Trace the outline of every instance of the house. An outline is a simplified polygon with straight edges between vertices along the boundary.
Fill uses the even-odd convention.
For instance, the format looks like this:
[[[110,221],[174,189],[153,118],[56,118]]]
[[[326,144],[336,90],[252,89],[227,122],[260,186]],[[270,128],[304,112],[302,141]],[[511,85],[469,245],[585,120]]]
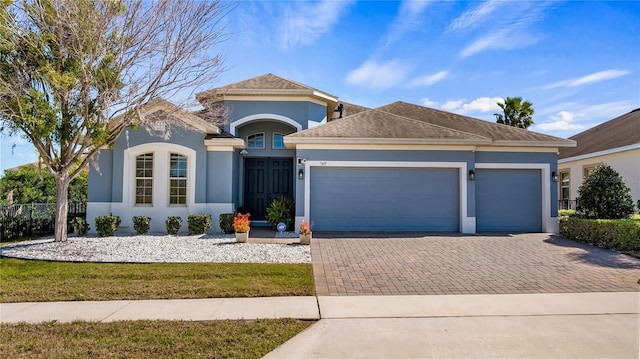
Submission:
[[[560,209],[575,209],[576,201],[578,197],[578,190],[586,176],[599,165],[606,164],[610,166],[620,174],[624,182],[629,189],[635,205],[640,199],[640,108],[572,136],[570,139],[577,142],[577,146],[572,148],[564,148],[560,150],[558,163],[559,169],[559,189]]]
[[[98,153],[98,170],[92,169],[89,178],[88,220],[91,224],[96,216],[112,213],[121,217],[124,231],[132,231],[131,216],[144,215],[152,216],[151,231],[164,231],[164,220],[170,215],[186,216],[192,213],[211,213],[217,225],[218,214],[232,212],[241,207],[249,209],[256,224],[265,219],[266,209],[272,199],[283,195],[296,200],[296,225],[304,219],[314,223],[316,231],[442,231],[468,233],[483,231],[536,232],[557,232],[557,155],[559,148],[575,146],[573,141],[402,102],[397,102],[374,109],[342,102],[334,95],[272,74],[267,74],[197,94],[196,98],[206,108],[221,104],[229,111],[224,125],[214,126],[200,117],[206,114],[181,111],[166,101],[157,100],[145,106],[145,111],[158,119],[149,130],[162,129],[174,122],[164,120],[168,117],[188,125],[174,132],[168,140],[151,136],[147,130],[129,131],[111,147]]]

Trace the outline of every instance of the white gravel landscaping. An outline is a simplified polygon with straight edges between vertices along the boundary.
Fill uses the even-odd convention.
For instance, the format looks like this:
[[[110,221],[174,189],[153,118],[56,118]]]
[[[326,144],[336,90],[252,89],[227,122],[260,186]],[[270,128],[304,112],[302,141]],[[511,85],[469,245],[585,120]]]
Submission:
[[[29,259],[64,261],[115,262],[148,263],[153,262],[213,262],[236,263],[311,263],[310,246],[295,244],[237,243],[233,235],[206,235],[184,236],[154,235],[95,237],[69,237],[66,242],[54,242],[53,237],[17,243],[0,248],[0,256]]]

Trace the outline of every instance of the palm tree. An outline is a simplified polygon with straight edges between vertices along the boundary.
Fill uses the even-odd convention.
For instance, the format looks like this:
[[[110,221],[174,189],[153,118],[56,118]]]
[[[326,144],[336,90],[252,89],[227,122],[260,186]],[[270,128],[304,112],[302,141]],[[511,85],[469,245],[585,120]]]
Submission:
[[[532,107],[532,103],[528,101],[523,101],[522,97],[508,97],[502,102],[497,102],[498,106],[503,109],[503,113],[495,113],[494,115],[497,119],[497,123],[509,125],[515,127],[526,129],[534,123],[532,117],[534,110]]]

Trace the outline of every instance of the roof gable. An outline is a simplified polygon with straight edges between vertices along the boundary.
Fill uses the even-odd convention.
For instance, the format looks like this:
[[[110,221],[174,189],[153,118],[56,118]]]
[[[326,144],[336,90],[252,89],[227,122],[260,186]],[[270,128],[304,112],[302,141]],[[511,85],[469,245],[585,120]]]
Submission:
[[[636,144],[640,144],[640,108],[596,126],[573,136],[569,139],[577,141],[577,147],[564,149],[560,151],[559,158],[561,159],[593,153]]]

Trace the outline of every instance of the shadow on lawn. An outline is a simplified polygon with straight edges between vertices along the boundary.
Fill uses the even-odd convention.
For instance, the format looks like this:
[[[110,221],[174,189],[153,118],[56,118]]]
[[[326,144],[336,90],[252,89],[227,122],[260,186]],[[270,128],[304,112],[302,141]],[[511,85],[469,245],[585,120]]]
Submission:
[[[616,251],[606,249],[580,242],[568,239],[558,235],[551,235],[543,242],[557,246],[580,249],[582,252],[573,252],[566,255],[571,260],[575,260],[588,263],[599,266],[614,268],[629,269],[640,269],[640,259],[629,256]]]

